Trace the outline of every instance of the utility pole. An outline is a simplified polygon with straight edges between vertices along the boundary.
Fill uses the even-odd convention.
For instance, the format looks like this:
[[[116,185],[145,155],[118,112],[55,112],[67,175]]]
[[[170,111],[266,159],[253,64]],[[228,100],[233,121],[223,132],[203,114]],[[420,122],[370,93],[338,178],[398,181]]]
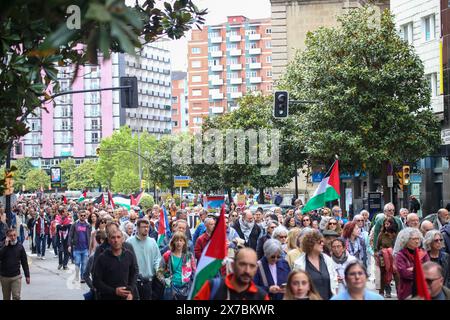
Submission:
[[[140,188],[140,192],[142,192],[142,176],[141,161],[141,157],[138,157],[139,165],[139,172]],[[138,153],[141,154],[140,141],[140,132],[138,129],[137,133],[138,137]]]

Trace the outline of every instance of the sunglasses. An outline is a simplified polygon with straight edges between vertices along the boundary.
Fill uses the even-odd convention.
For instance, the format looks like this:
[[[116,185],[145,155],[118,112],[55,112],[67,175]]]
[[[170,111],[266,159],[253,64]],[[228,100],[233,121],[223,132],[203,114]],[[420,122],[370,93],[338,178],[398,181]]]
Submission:
[[[363,222],[365,220],[354,220],[357,222]]]
[[[335,222],[331,223],[330,221],[329,225],[337,225],[337,223],[333,223]]]
[[[306,221],[310,221],[310,219],[303,219],[304,223]]]
[[[322,245],[324,244],[324,240],[320,240],[316,243]]]
[[[434,239],[433,241],[436,243],[441,242],[443,242],[443,239]]]
[[[86,215],[80,215],[79,217],[81,218],[82,217],[86,217]]]
[[[274,259],[279,259],[282,257],[278,255],[274,256],[276,255],[272,256],[269,258]]]
[[[431,286],[434,281],[441,279],[441,277],[437,277],[439,278],[431,279],[426,279],[424,280],[428,283],[427,284]]]
[[[280,236],[282,235],[278,236],[278,238],[287,238],[287,236]]]

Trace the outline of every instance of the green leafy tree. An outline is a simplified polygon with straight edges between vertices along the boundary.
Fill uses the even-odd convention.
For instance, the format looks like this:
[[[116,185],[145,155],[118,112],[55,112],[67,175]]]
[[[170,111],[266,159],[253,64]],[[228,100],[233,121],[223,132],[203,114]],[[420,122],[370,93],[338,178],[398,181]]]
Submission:
[[[57,66],[72,64],[76,66],[73,79],[76,78],[80,65],[87,63],[97,64],[99,53],[107,60],[112,52],[126,52],[133,55],[136,49],[141,47],[141,38],[146,42],[152,42],[163,36],[167,36],[172,39],[179,39],[194,26],[203,24],[206,10],[201,10],[190,0],[164,1],[155,0],[135,1],[133,7],[126,6],[124,0],[99,0],[95,1],[75,0],[19,0],[13,2],[9,1],[2,3],[0,18],[0,104],[3,108],[0,120],[0,162],[4,161],[13,141],[28,133],[29,129],[23,120],[30,114],[36,113],[44,101],[50,101],[50,97],[45,90],[52,83],[54,92],[60,89],[57,79]],[[66,13],[75,6],[80,9],[80,26],[76,25],[76,12]]]
[[[69,159],[65,159],[60,162],[61,172],[62,177],[61,175],[62,182],[70,188],[69,184],[72,180],[72,177],[77,167],[76,166],[75,160],[72,158],[67,158]]]
[[[147,209],[151,209],[155,203],[153,196],[152,196],[149,194],[144,194],[141,199],[139,204],[143,209],[144,213]]]
[[[29,158],[21,158],[23,159],[19,159],[12,162],[12,166],[15,166],[17,169],[14,174],[14,188],[16,192],[22,191],[23,187],[25,185],[27,174],[34,168]]]
[[[121,170],[115,174],[112,180],[112,191],[114,192],[127,194],[138,191],[140,188],[140,182],[138,174],[129,170]]]
[[[69,189],[76,190],[82,190],[86,188],[90,189],[99,187],[99,183],[95,176],[97,166],[97,162],[93,160],[86,160],[76,168],[69,178],[68,185]]]
[[[32,169],[27,173],[25,183],[26,190],[35,191],[40,190],[41,186],[45,190],[46,189],[50,183],[50,177],[44,170],[38,169]]]
[[[307,35],[306,48],[303,52],[299,52],[289,66],[279,86],[288,90],[294,98],[321,101],[317,104],[299,105],[290,109],[302,130],[298,131],[300,140],[305,143],[307,152],[314,163],[330,164],[335,154],[339,154],[341,165],[344,171],[352,172],[365,169],[382,176],[383,184],[386,188],[386,169],[388,160],[397,165],[406,162],[414,162],[433,153],[440,143],[440,126],[430,107],[430,89],[424,73],[423,65],[413,48],[398,36],[393,17],[387,10],[379,15],[370,6],[350,11],[339,18],[340,26],[333,28],[322,28]]]

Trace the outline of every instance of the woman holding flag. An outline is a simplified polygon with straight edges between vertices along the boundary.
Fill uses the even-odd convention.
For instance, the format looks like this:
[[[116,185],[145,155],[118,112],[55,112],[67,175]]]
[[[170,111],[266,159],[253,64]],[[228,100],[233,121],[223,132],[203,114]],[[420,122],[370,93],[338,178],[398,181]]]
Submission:
[[[430,260],[429,256],[425,250],[419,248],[419,247],[423,240],[422,234],[419,229],[409,227],[399,231],[394,248],[394,262],[400,279],[398,288],[397,289],[397,295],[399,300],[403,300],[412,295],[413,297],[421,294],[420,289],[422,288],[421,284],[416,281],[417,272],[422,272],[421,264],[422,264]]]

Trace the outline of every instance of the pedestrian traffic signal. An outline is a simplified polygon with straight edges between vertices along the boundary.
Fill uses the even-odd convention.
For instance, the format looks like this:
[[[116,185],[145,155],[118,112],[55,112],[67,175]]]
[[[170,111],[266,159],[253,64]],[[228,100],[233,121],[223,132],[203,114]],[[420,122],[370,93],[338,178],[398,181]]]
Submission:
[[[274,107],[274,111],[273,116],[276,118],[286,118],[288,117],[289,105],[289,95],[287,91],[275,91]]]
[[[402,167],[403,181],[403,185],[409,185],[410,183],[410,167],[409,165],[405,165]]]

